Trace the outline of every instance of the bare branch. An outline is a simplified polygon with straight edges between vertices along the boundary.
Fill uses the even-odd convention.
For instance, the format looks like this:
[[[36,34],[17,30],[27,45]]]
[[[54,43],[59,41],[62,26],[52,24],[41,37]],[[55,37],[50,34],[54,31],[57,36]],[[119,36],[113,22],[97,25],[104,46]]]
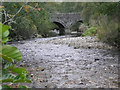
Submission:
[[[19,12],[20,14],[20,12],[23,8],[28,2],[26,2],[18,11],[15,15],[12,15],[14,16],[10,19],[13,19]]]
[[[5,23],[7,20],[7,15],[5,10],[3,8],[3,12],[5,17]]]
[[[3,23],[4,25],[5,23],[13,21],[14,17],[19,13],[20,13],[20,12],[23,8],[28,2],[27,2],[23,5],[22,6],[17,12],[15,15],[12,15],[14,16]]]

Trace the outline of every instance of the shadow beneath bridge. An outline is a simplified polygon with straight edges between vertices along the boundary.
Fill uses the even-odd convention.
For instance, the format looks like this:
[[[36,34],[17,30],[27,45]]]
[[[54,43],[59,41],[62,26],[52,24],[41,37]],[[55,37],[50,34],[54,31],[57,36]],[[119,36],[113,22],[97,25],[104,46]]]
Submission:
[[[65,35],[65,28],[61,23],[57,22],[52,22],[54,23],[59,27],[57,28],[59,31],[59,35]]]

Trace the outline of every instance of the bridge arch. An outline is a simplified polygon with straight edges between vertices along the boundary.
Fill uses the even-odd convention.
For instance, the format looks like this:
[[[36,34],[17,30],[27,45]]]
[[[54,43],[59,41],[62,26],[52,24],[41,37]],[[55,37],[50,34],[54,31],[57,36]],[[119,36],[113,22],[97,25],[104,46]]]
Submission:
[[[59,31],[59,35],[65,35],[65,26],[59,22],[56,21],[52,22],[58,26],[57,30],[58,28]]]
[[[74,13],[76,12],[72,13],[51,13],[51,19],[50,17],[51,21],[52,22],[53,22],[59,26],[59,28],[63,27],[65,28],[60,29],[60,34],[64,35],[65,34],[70,34],[71,32],[71,27],[77,22],[82,22],[82,20],[80,16],[81,16],[80,13]],[[64,32],[64,33],[63,34],[63,32]]]
[[[74,31],[78,31],[79,29],[80,24],[84,23],[83,22],[82,20],[77,20],[75,21],[71,24],[71,25],[70,29],[73,30],[74,28]]]

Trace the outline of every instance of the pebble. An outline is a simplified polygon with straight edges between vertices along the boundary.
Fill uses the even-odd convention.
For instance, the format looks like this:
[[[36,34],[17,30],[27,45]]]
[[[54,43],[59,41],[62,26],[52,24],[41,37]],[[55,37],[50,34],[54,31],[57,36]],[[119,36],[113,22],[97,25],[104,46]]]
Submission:
[[[117,52],[108,51],[109,45],[98,42],[95,37],[70,37],[70,38],[62,36],[63,37],[43,38],[36,39],[35,38],[36,42],[33,41],[35,40],[27,41],[23,44],[13,44],[13,45],[18,47],[22,53],[23,57],[23,61],[22,59],[18,64],[21,63],[22,67],[27,66],[26,69],[30,70],[31,76],[32,78],[33,76],[33,82],[35,82],[35,84],[28,84],[29,87],[42,88],[46,87],[47,88],[54,88],[58,87],[61,88],[65,87],[66,88],[70,87],[71,88],[76,87],[85,88],[87,87],[92,88],[103,87],[103,86],[107,88],[118,87],[113,84],[113,80],[116,81],[118,77],[118,76],[113,73],[118,73],[117,67],[118,56]],[[66,84],[64,83],[69,81],[71,80],[71,83],[66,83],[68,84],[67,85],[63,85]],[[108,78],[105,78],[109,76],[110,78],[112,75],[112,80]],[[105,67],[112,67],[110,68],[103,68]],[[105,47],[102,45],[106,45]],[[91,81],[92,83],[88,82]],[[76,47],[76,49],[73,48]],[[72,83],[72,82],[76,82],[74,83]],[[101,49],[98,48],[100,47]],[[114,54],[116,55],[111,55]],[[24,63],[25,65],[22,64]]]

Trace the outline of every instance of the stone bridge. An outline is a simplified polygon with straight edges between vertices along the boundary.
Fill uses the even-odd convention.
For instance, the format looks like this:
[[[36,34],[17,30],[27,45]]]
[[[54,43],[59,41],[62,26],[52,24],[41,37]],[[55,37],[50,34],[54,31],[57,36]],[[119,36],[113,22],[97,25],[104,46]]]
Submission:
[[[80,13],[51,13],[51,21],[56,24],[59,28],[59,32],[62,34],[70,34],[71,32],[71,28],[74,24],[78,22],[82,22],[82,20],[80,16]]]

